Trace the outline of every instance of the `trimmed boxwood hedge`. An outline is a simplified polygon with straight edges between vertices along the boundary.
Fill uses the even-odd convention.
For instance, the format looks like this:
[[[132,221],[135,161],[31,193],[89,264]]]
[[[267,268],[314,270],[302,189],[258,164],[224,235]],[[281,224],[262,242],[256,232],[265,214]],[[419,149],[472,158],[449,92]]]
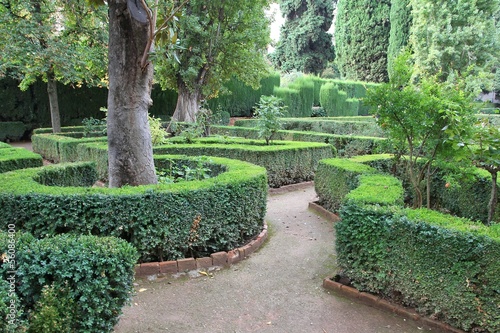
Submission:
[[[0,173],[6,172],[14,170],[26,168],[39,167],[43,165],[43,161],[41,156],[26,149],[22,148],[16,148],[12,147],[10,148],[6,148],[0,149]]]
[[[27,127],[24,123],[16,121],[12,122],[0,122],[0,141],[7,141],[5,140],[14,141],[19,141],[25,134]]]
[[[77,150],[77,146],[82,143],[95,142],[107,142],[107,137],[83,137],[83,132],[64,132],[66,133],[52,134],[49,133],[35,134],[31,137],[32,143],[33,151],[42,155],[46,159],[57,163],[74,162],[79,160]]]
[[[440,320],[467,331],[494,333],[500,331],[500,319],[498,308],[500,301],[500,268],[498,260],[500,256],[500,225],[489,227],[460,218],[425,209],[411,210],[402,207],[404,193],[401,182],[392,176],[381,174],[372,167],[351,161],[332,159],[320,162],[315,181],[317,188],[327,188],[328,191],[318,191],[319,201],[341,203],[340,214],[342,220],[335,225],[337,261],[343,272],[359,290],[375,293],[414,308],[421,313]],[[340,184],[341,193],[336,193],[335,182]],[[378,163],[377,158],[372,157],[364,161]],[[343,199],[339,199],[344,192],[348,192]],[[338,174],[346,176],[335,179]]]
[[[136,250],[125,241],[111,237],[100,237],[85,235],[60,235],[37,240],[31,234],[13,233],[19,226],[11,223],[8,232],[0,232],[0,252],[11,256],[2,258],[0,269],[0,314],[3,319],[0,323],[0,332],[13,332],[46,332],[48,324],[51,332],[111,332],[118,321],[123,306],[127,304],[133,291],[134,269],[138,256]],[[17,322],[10,326],[7,315],[10,311],[11,301],[15,302]],[[15,282],[15,293],[11,287],[10,282]],[[9,250],[15,251],[15,257],[9,255]]]
[[[0,224],[4,229],[13,222],[19,230],[30,232],[37,237],[42,237],[65,233],[89,234],[103,236],[115,236],[126,240],[136,247],[142,261],[158,261],[205,255],[213,252],[229,250],[242,244],[261,231],[266,208],[267,182],[265,169],[245,162],[214,157],[210,157],[208,166],[215,170],[227,170],[214,177],[205,180],[143,186],[115,188],[88,187],[91,178],[96,175],[93,163],[60,164],[38,168],[21,170],[0,174]],[[187,163],[194,158],[183,156],[155,156],[155,163],[159,168],[168,169],[178,159]],[[41,185],[44,180],[57,179],[57,186]]]
[[[169,144],[153,147],[155,154],[179,154],[199,156],[203,155],[223,157],[245,161],[265,167],[267,171],[269,186],[278,187],[289,184],[312,180],[319,160],[333,156],[332,146],[322,143],[273,141],[268,147],[263,140],[247,140],[239,138],[216,138],[208,138],[196,139],[193,143],[187,144],[173,141]],[[99,143],[93,144],[83,144],[78,147],[78,154],[82,160],[96,161],[99,177],[105,180],[107,176],[107,145]]]
[[[272,137],[277,140],[292,141],[315,142],[321,142],[331,144],[335,149],[338,156],[348,157],[363,154],[368,154],[384,152],[386,145],[386,139],[378,137],[369,137],[345,135],[341,135],[313,132],[300,131],[280,130]],[[248,128],[232,126],[211,126],[211,134],[235,136],[250,139],[257,139],[259,136],[258,129],[254,128]]]

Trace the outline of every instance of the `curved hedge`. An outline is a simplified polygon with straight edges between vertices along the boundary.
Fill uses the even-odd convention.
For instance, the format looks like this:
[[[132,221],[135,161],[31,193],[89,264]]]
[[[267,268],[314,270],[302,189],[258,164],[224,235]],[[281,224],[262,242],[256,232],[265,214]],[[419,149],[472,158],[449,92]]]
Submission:
[[[401,181],[391,176],[382,174],[374,168],[351,161],[332,160],[321,161],[315,181],[320,201],[336,203],[333,207],[340,205],[341,221],[336,224],[336,241],[337,263],[356,288],[381,295],[411,307],[424,314],[468,331],[493,333],[500,331],[500,316],[498,310],[500,302],[500,266],[498,260],[500,256],[500,225],[489,227],[460,218],[424,209],[413,210],[403,208],[404,193]],[[336,193],[335,186],[339,186],[341,193]],[[377,161],[371,157],[371,162]]]
[[[17,148],[12,147],[8,148],[0,148],[0,173],[6,172],[14,170],[26,168],[39,167],[43,165],[43,161],[41,156],[26,149],[22,148]]]
[[[142,261],[156,261],[169,260],[228,250],[241,245],[261,231],[266,208],[267,182],[265,169],[248,163],[221,158],[211,157],[208,163],[214,169],[227,170],[209,179],[169,184],[117,188],[87,187],[95,179],[96,173],[93,163],[62,164],[32,169],[26,169],[0,174],[0,224],[4,227],[15,222],[18,229],[29,232],[39,238],[64,233],[87,234],[118,237],[128,241],[138,249]],[[155,156],[155,163],[158,167],[167,169],[180,160],[188,162],[193,159],[185,156]],[[39,182],[55,181],[57,186],[43,185]]]
[[[204,138],[195,140],[192,144],[176,143],[153,147],[155,154],[179,154],[199,156],[203,155],[224,157],[248,162],[265,167],[267,171],[269,185],[274,188],[289,184],[312,180],[319,160],[333,156],[332,146],[322,143],[273,141],[272,145],[266,146],[263,140],[247,140],[239,138]],[[83,144],[78,147],[78,154],[82,160],[96,161],[100,179],[107,179],[107,144]]]
[[[133,291],[134,269],[138,257],[135,249],[125,241],[110,237],[102,237],[79,235],[61,235],[37,240],[30,234],[15,233],[16,225],[11,223],[7,232],[0,232],[0,252],[6,255],[0,263],[0,316],[5,320],[0,321],[0,332],[35,332],[46,332],[49,327],[51,332],[90,332],[94,333],[111,332],[116,324],[123,306],[127,304]]]

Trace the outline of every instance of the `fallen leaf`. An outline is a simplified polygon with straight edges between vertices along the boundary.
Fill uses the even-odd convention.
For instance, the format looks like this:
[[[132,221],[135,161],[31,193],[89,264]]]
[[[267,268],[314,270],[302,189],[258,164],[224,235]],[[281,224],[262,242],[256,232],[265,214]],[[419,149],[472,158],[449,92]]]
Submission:
[[[146,288],[143,288],[139,289],[139,292],[143,292],[147,290]]]

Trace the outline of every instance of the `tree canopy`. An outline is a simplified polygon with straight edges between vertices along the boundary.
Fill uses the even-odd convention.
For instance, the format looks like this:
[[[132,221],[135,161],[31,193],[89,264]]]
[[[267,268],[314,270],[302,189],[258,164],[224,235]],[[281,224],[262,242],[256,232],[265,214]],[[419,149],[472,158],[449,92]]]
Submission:
[[[411,30],[411,42],[415,61],[416,75],[435,75],[442,81],[451,80],[460,76],[468,76],[468,90],[477,92],[481,88],[493,88],[494,67],[498,65],[500,54],[500,36],[498,28],[498,21],[500,10],[500,0],[462,0],[456,1],[438,0],[410,0],[413,11],[413,24]]]
[[[284,24],[281,29],[280,39],[274,53],[271,57],[274,65],[283,71],[287,72],[294,70],[306,73],[320,74],[326,67],[328,62],[334,59],[334,51],[332,41],[332,36],[328,32],[332,24],[333,18],[333,1],[329,0],[321,0],[317,1],[305,0],[282,0],[280,3],[280,8],[286,19]]]
[[[268,67],[264,55],[270,39],[269,34],[269,21],[263,11],[268,7],[269,0],[216,0],[212,1],[190,0],[184,9],[183,15],[179,19],[178,48],[173,57],[161,57],[157,59],[156,76],[163,88],[172,88],[178,91],[179,97],[174,118],[183,121],[194,121],[200,105],[200,100],[213,98],[218,94],[224,83],[234,76],[248,84],[257,87],[263,74],[267,72]]]

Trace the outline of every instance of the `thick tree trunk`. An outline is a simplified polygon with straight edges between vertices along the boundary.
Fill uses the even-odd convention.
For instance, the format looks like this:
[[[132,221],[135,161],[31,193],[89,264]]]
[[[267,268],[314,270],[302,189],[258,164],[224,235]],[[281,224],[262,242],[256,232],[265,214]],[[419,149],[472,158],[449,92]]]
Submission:
[[[61,133],[61,127],[60,114],[58,100],[57,84],[52,73],[48,74],[47,87],[47,91],[49,99],[49,105],[50,109],[51,121],[53,133]]]
[[[179,122],[196,122],[196,116],[200,108],[201,94],[200,90],[198,89],[191,91],[186,87],[184,83],[180,83],[178,87],[178,97],[175,111],[172,120]]]
[[[151,96],[153,73],[152,63],[142,69],[140,64],[142,56],[147,44],[149,33],[146,13],[142,7],[135,7],[135,3],[141,6],[141,1],[125,0],[108,0],[109,10],[109,45],[108,49],[109,59],[109,86],[107,128],[108,133],[109,187],[120,187],[124,185],[132,185],[132,186],[157,183],[153,157],[152,145],[148,120],[148,109],[152,103]]]

